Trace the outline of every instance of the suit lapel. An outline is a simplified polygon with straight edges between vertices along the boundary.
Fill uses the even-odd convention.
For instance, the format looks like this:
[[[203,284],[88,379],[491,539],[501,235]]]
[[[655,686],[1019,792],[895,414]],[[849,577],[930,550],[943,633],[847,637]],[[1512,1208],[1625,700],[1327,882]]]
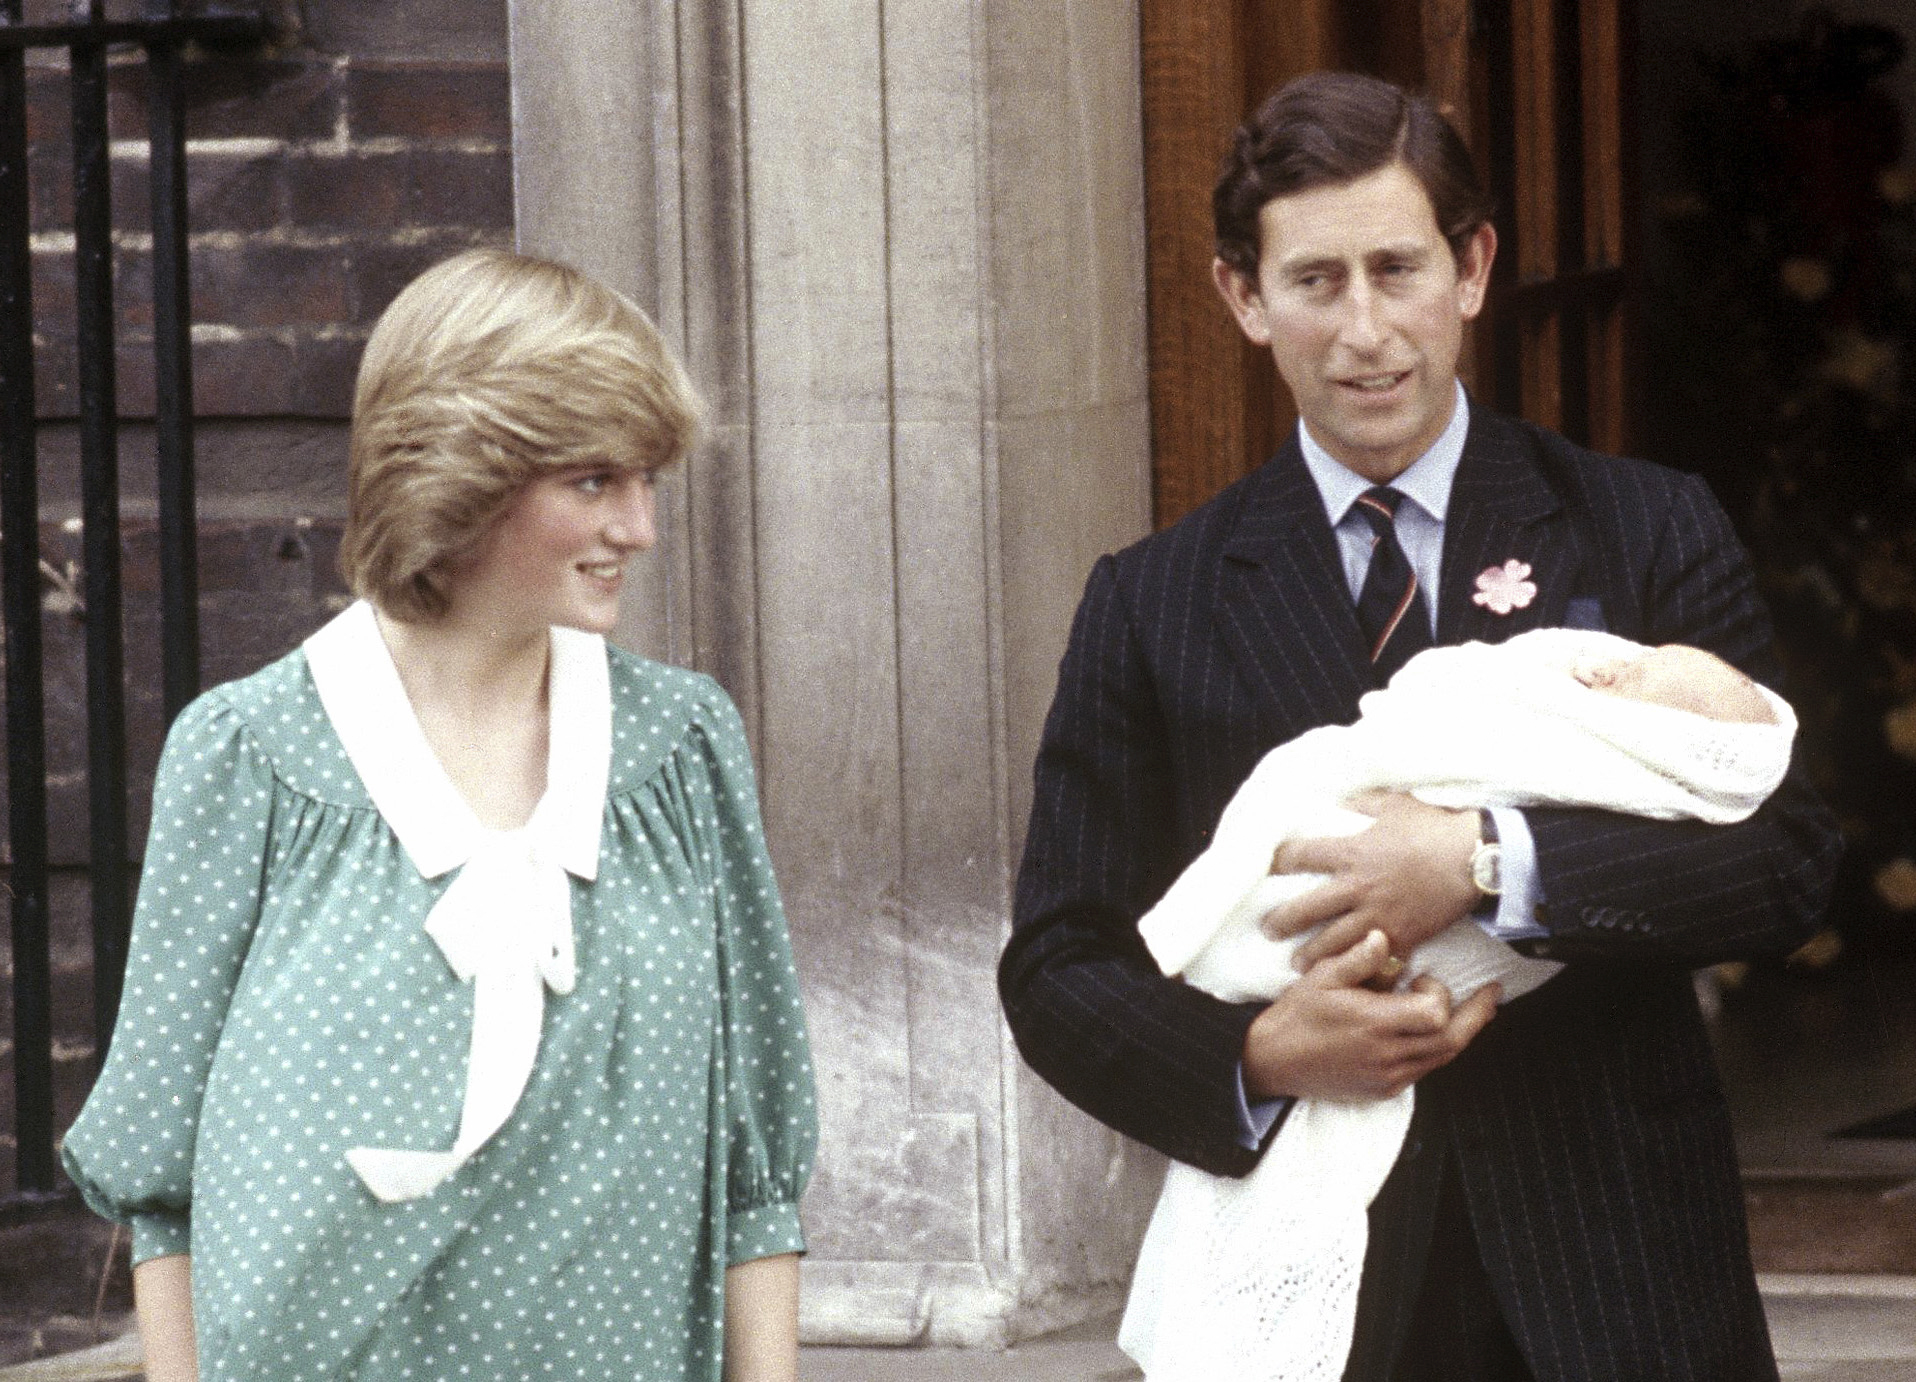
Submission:
[[[1357,698],[1371,687],[1369,664],[1323,504],[1294,436],[1248,481],[1245,499],[1224,549],[1219,600],[1224,637],[1274,732],[1286,739],[1303,727],[1353,719]]]
[[[1474,407],[1469,432],[1453,486],[1445,525],[1437,635],[1440,645],[1471,641],[1499,642],[1528,629],[1563,625],[1582,562],[1580,545],[1559,498],[1535,463],[1516,428],[1487,410]],[[1475,601],[1480,576],[1513,560],[1526,564],[1536,593],[1527,605],[1504,613]]]
[[[1367,654],[1321,497],[1293,435],[1270,461],[1246,482],[1245,498],[1225,544],[1218,598],[1223,637],[1261,708],[1267,734],[1282,740],[1317,724],[1350,722],[1361,694],[1373,688]],[[1475,407],[1447,511],[1437,627],[1438,643],[1498,642],[1529,629],[1563,625],[1584,563],[1577,532],[1518,429],[1488,410]],[[1536,594],[1529,604],[1502,614],[1473,600],[1480,573],[1514,559],[1528,565]]]

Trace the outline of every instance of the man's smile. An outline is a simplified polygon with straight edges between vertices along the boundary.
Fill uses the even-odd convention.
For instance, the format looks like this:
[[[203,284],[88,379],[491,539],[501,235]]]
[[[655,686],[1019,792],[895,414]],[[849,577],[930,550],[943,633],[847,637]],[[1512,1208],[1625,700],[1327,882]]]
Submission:
[[[1339,381],[1344,387],[1351,388],[1364,393],[1377,394],[1386,393],[1410,377],[1411,371],[1407,369],[1388,373],[1377,373],[1347,377]]]

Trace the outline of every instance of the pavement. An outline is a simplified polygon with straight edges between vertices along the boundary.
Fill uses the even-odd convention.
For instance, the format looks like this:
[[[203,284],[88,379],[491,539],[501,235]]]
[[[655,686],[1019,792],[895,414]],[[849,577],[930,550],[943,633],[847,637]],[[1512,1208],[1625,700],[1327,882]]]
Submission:
[[[1760,1278],[1783,1382],[1916,1382],[1916,1276],[1766,1275]],[[1143,1375],[1114,1345],[1115,1320],[1106,1320],[1058,1335],[1030,1341],[1005,1351],[832,1349],[805,1348],[800,1367],[801,1382],[1137,1382]]]
[[[1787,1382],[1909,1382],[1916,1377],[1916,1276],[1763,1275],[1760,1280],[1782,1377]]]
[[[1912,1382],[1916,1377],[1916,1276],[1770,1275],[1760,1278],[1784,1382]],[[1136,1382],[1142,1376],[1114,1344],[1115,1319],[1106,1319],[1004,1350],[803,1348],[799,1382]],[[0,1382],[131,1382],[139,1377],[138,1338],[129,1332],[95,1348],[0,1369]]]

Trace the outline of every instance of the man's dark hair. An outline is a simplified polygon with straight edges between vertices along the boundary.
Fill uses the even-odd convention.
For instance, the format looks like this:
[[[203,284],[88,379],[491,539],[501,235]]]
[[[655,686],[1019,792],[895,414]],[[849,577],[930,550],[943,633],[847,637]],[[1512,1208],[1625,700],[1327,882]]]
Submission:
[[[1460,257],[1478,228],[1489,220],[1494,204],[1479,182],[1469,154],[1457,132],[1427,99],[1371,76],[1322,71],[1297,78],[1276,92],[1236,131],[1213,192],[1216,255],[1229,266],[1255,280],[1259,256],[1259,214],[1268,201],[1314,188],[1349,183],[1400,161],[1416,176],[1430,197],[1438,226],[1455,255]]]

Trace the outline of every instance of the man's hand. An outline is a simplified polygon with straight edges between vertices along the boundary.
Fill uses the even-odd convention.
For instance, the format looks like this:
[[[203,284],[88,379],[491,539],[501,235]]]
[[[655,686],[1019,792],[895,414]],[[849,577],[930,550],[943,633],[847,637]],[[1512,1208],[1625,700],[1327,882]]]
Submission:
[[[1380,993],[1364,986],[1383,970],[1390,953],[1383,933],[1374,931],[1349,950],[1322,961],[1289,986],[1252,1024],[1247,1033],[1242,1062],[1247,1093],[1254,1101],[1285,1095],[1361,1100],[1390,1097],[1457,1056],[1493,1016],[1502,990],[1490,983],[1453,1008],[1450,992],[1432,976],[1420,976],[1402,993]]]
[[[1293,962],[1301,972],[1327,956],[1348,951],[1373,930],[1384,932],[1392,953],[1401,958],[1469,912],[1480,899],[1469,868],[1479,829],[1477,813],[1432,807],[1402,793],[1365,793],[1347,803],[1355,812],[1376,817],[1376,824],[1353,836],[1300,839],[1282,844],[1273,857],[1272,873],[1317,873],[1327,875],[1326,883],[1266,914],[1263,927],[1273,938],[1289,938],[1325,923],[1325,929],[1300,948]]]

